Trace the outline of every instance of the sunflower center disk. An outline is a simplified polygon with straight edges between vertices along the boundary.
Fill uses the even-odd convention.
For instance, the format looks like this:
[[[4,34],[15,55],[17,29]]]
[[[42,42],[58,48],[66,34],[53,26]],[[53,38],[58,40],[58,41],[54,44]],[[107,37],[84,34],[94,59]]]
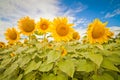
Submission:
[[[43,30],[45,30],[49,27],[45,24],[42,24],[40,28]]]
[[[66,36],[67,35],[69,30],[68,31],[68,27],[64,26],[58,26],[56,29],[57,34],[60,36]]]
[[[23,28],[24,31],[27,32],[32,32],[33,31],[35,27],[34,24],[30,24],[28,22]]]
[[[96,39],[97,38],[99,38],[103,36],[105,32],[105,31],[104,27],[101,27],[97,26],[99,27],[94,27],[92,33],[92,37]]]
[[[17,33],[15,32],[11,32],[11,34],[9,34],[9,38],[13,40],[16,40],[17,36]]]

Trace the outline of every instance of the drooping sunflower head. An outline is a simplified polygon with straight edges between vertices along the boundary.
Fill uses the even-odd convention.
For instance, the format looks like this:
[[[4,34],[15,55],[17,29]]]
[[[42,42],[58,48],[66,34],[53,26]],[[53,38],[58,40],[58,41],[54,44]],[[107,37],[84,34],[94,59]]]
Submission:
[[[80,36],[78,32],[74,32],[73,35],[73,39],[75,40],[79,40],[80,38]]]
[[[28,36],[34,32],[36,28],[35,27],[35,23],[33,19],[31,19],[27,16],[22,18],[18,21],[18,26],[21,31],[21,33]]]
[[[72,39],[72,34],[73,36],[74,29],[72,28],[73,24],[68,23],[68,19],[65,17],[58,17],[54,19],[53,23],[52,32],[52,36],[54,37],[55,41],[68,41]]]
[[[62,52],[61,51],[61,56],[65,56],[67,54],[67,50],[62,46],[61,48]]]
[[[96,19],[91,23],[89,24],[87,32],[87,37],[90,43],[102,43],[107,42],[110,36],[112,36],[111,33],[111,31],[109,31],[109,28],[106,28],[107,22],[103,23],[98,19]],[[108,36],[109,36],[109,37],[108,38]]]
[[[49,32],[51,28],[51,22],[49,20],[42,18],[40,18],[40,20],[36,25],[37,28],[39,32],[44,33]]]
[[[8,39],[9,43],[12,43],[10,44],[17,42],[20,38],[20,33],[14,28],[10,28],[12,29],[8,28],[5,33],[6,39],[7,41]]]
[[[4,42],[0,42],[0,48],[4,48],[5,47],[5,43]]]

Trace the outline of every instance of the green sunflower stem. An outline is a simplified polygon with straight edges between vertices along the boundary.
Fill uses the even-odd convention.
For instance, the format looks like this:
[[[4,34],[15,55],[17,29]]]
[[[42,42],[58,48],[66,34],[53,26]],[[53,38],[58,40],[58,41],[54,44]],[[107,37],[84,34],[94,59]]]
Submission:
[[[31,36],[31,35],[29,35],[29,46],[30,48]]]
[[[43,36],[43,44],[42,42],[43,46],[43,51],[45,54],[45,46],[46,40],[45,42],[46,37],[46,33],[44,33]]]

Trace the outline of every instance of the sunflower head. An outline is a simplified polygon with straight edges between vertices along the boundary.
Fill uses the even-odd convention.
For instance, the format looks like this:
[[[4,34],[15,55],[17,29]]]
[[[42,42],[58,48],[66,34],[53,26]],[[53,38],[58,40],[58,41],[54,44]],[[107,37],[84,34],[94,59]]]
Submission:
[[[31,19],[27,16],[22,18],[18,21],[18,26],[21,31],[21,33],[28,36],[34,32],[36,28],[35,27],[35,23],[33,19]]]
[[[10,56],[13,57],[16,55],[14,53],[10,53]]]
[[[80,36],[78,32],[74,32],[73,35],[73,39],[75,40],[79,40],[80,38]]]
[[[18,41],[20,38],[20,33],[18,32],[17,31],[15,28],[10,28],[12,29],[8,28],[5,33],[6,39],[7,41],[8,39],[9,43],[13,44],[13,43]]]
[[[111,33],[107,27],[106,29],[107,22],[103,23],[98,19],[96,19],[91,23],[89,24],[87,32],[87,37],[90,43],[102,43],[107,42],[110,36],[112,36]]]
[[[64,56],[67,54],[67,51],[62,45],[61,50],[62,50],[61,55]]]
[[[4,42],[0,42],[0,48],[4,48],[5,47],[5,43]]]
[[[49,20],[42,18],[40,18],[40,20],[36,25],[37,28],[39,32],[44,33],[49,32],[51,27],[51,22]]]
[[[68,23],[68,21],[66,17],[58,17],[54,19],[53,23],[52,32],[52,36],[54,37],[55,41],[68,41],[72,39],[72,34],[73,36],[74,29],[72,28],[73,24]]]

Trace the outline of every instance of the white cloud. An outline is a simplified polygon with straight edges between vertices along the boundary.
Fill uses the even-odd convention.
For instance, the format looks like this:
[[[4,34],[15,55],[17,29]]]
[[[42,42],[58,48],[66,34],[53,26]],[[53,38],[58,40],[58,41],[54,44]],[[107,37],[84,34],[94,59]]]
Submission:
[[[111,26],[110,29],[113,33],[114,32],[115,37],[119,32],[120,34],[120,26]]]
[[[82,37],[86,34],[86,30],[88,29],[85,28],[76,28],[76,31],[79,32],[80,36]]]
[[[90,21],[85,18],[80,18],[75,21],[75,26],[77,27],[79,27],[84,28],[82,27],[86,28],[90,22]]]
[[[107,13],[105,16],[105,18],[109,18],[113,17],[117,15],[120,15],[120,9],[117,9],[115,10],[111,13]]]
[[[69,7],[65,6],[62,6],[63,10],[67,10],[63,12],[59,15],[66,16],[67,16],[70,22],[72,22],[72,23],[76,21],[77,20],[76,15],[76,14],[81,12],[87,8],[87,6],[82,4],[83,3],[79,2],[74,4],[74,8],[72,8],[68,6]],[[78,7],[75,7],[76,6]]]

